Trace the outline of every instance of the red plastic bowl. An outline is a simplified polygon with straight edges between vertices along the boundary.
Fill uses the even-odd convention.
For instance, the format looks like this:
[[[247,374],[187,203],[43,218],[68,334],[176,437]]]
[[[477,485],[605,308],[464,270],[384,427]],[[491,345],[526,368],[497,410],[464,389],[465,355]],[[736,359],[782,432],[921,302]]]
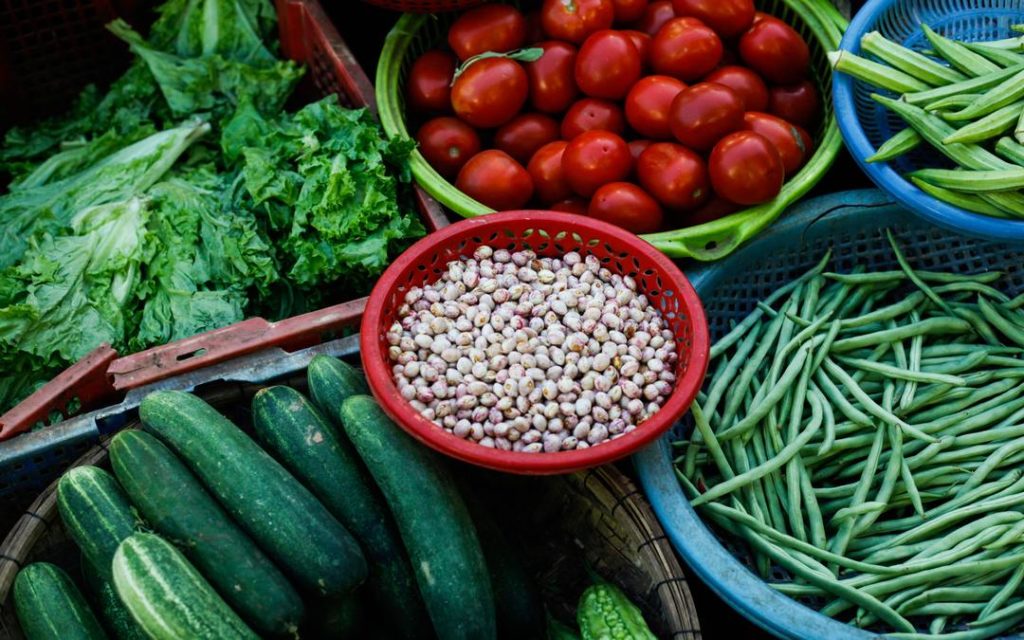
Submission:
[[[404,430],[429,447],[463,461],[498,470],[526,474],[565,473],[608,463],[633,453],[665,432],[687,411],[703,381],[708,361],[709,335],[703,308],[694,289],[678,267],[649,243],[618,227],[578,215],[544,211],[527,210],[497,213],[464,220],[427,236],[408,249],[385,271],[371,293],[361,325],[362,360],[370,388],[386,413]],[[675,335],[679,348],[674,391],[661,409],[631,432],[587,449],[546,453],[525,453],[492,449],[455,436],[419,414],[399,393],[393,379],[385,333],[398,320],[397,311],[409,289],[431,283],[441,276],[449,261],[470,257],[481,244],[513,250],[531,249],[540,255],[555,256],[574,251],[597,256],[611,271],[634,277],[639,288],[662,313]]]

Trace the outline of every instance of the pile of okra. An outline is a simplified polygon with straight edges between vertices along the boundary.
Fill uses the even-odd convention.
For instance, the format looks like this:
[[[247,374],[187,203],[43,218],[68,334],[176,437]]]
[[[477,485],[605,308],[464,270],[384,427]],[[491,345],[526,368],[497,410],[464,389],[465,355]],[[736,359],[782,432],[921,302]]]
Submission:
[[[828,255],[815,268],[775,291],[712,347],[709,377],[691,410],[695,427],[689,439],[674,443],[676,473],[692,505],[723,534],[745,546],[753,567],[780,592],[818,607],[822,613],[856,625],[905,637],[924,632],[957,639],[988,638],[1024,622],[1024,373],[1024,296],[1010,298],[999,289],[1000,272],[966,274],[913,269],[889,234],[899,270],[827,273]],[[788,581],[770,580],[772,568],[784,568]]]
[[[955,169],[927,167],[912,171],[907,177],[923,191],[937,199],[970,211],[1002,218],[1024,218],[1024,106],[1024,36],[985,42],[960,42],[941,36],[925,25],[920,26],[932,49],[921,53],[891,41],[874,31],[861,38],[862,57],[843,50],[830,54],[834,68],[878,88],[895,93],[900,97],[872,94],[872,98],[903,119],[908,126],[881,145],[868,162],[887,162],[928,143],[959,166]],[[1024,32],[1024,24],[1012,28]]]

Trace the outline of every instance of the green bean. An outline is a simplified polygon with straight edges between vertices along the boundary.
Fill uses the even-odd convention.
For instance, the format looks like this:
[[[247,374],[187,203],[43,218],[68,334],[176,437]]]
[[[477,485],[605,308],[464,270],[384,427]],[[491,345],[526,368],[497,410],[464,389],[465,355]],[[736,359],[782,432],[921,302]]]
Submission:
[[[928,318],[915,325],[902,325],[895,329],[879,331],[869,334],[838,340],[832,344],[832,353],[840,353],[868,346],[900,340],[923,334],[953,334],[962,333],[970,330],[971,326],[968,322],[957,318]]]
[[[976,487],[982,483],[988,475],[1008,457],[1013,454],[1024,450],[1024,439],[1016,439],[1008,442],[1000,447],[989,456],[985,460],[974,472],[970,478],[963,484],[957,494],[959,496]]]
[[[988,321],[1005,336],[1015,343],[1020,346],[1024,346],[1024,330],[1013,321],[999,313],[995,306],[988,302],[983,297],[978,296],[978,305],[981,312]]]
[[[994,637],[1000,633],[1018,624],[1024,617],[1024,606],[1015,611],[1013,616],[1009,616],[1005,619],[989,625],[975,627],[968,631],[958,631],[938,636],[924,635],[916,633],[893,633],[886,635],[893,640],[983,640]],[[969,623],[970,627],[976,623]]]
[[[760,325],[756,325],[748,331],[727,368],[713,380],[702,408],[706,414],[712,414],[716,409],[718,403],[728,387],[735,377],[741,366],[745,364],[760,335]]]
[[[941,634],[945,629],[948,619],[946,616],[936,616],[929,624],[929,633],[935,635]]]
[[[876,432],[867,460],[868,461],[848,506],[854,507],[865,502],[867,495],[870,490],[880,457],[885,433],[885,429],[879,428]],[[830,549],[835,553],[842,555],[845,551],[853,535],[854,521],[844,521],[836,535],[830,542]]]
[[[957,601],[967,603],[980,603],[982,608],[987,599],[992,597],[999,591],[999,587],[992,586],[975,587],[942,587],[925,591],[919,595],[903,602],[900,606],[896,607],[897,611],[901,613],[908,613],[913,612],[922,605],[937,603],[947,603],[951,601]]]
[[[950,315],[952,315],[951,311],[943,299],[929,286],[925,282],[915,271],[910,265],[896,241],[891,229],[886,229],[886,236],[900,267],[911,281],[934,303],[940,308],[944,310]]]
[[[944,37],[938,34],[922,22],[921,29],[933,48],[954,67],[971,76],[980,76],[1000,70],[999,66],[991,62],[980,55],[972,51],[962,44]]]
[[[775,529],[783,533],[787,531],[786,509],[783,508],[782,495],[780,484],[781,480],[776,472],[772,472],[760,481],[764,486],[764,491],[769,510],[769,516]],[[756,461],[759,466],[765,464],[770,458],[767,447],[762,433],[755,431],[752,440]]]
[[[907,615],[920,616],[932,616],[936,615],[949,616],[972,614],[980,612],[984,607],[984,603],[968,602],[937,602],[920,606],[914,609],[906,611]]]
[[[973,282],[960,282],[947,284],[934,287],[935,293],[970,292],[977,293],[988,296],[1000,302],[1008,302],[1009,298],[1002,292],[990,286],[981,283]]]
[[[968,408],[959,415],[948,416],[925,423],[917,423],[917,427],[926,433],[940,433],[946,431],[955,435],[971,431],[981,427],[987,426],[1010,415],[1024,406],[1024,397],[1020,397],[1018,386],[987,401]]]
[[[736,383],[730,388],[731,394],[727,401],[722,417],[722,427],[728,427],[732,422],[739,408],[739,403],[743,393],[748,389],[750,382],[764,361],[768,351],[774,344],[782,325],[782,317],[776,317],[770,322],[763,338],[760,342],[752,357],[748,359],[738,377]]]
[[[1024,563],[1016,569],[1015,569],[1011,577],[1002,587],[998,589],[978,615],[978,622],[984,622],[1005,605],[1007,601],[1017,590],[1024,579]]]
[[[886,162],[902,156],[921,146],[924,140],[914,129],[907,127],[891,137],[880,146],[875,153],[865,159],[868,163]]]
[[[1001,610],[991,615],[985,620],[983,625],[981,620],[968,624],[968,626],[980,628],[993,626],[1000,622],[1004,622],[1010,620],[1014,620],[1014,625],[1019,619],[1024,618],[1024,600]]]
[[[976,310],[977,306],[966,303],[950,302],[956,316],[968,322],[973,332],[991,345],[999,345],[1000,341],[981,313]]]
[[[691,410],[697,431],[701,433],[703,440],[719,470],[726,479],[731,479],[735,475],[728,460],[723,451],[718,440],[708,422],[701,408],[697,403],[692,403]],[[692,476],[693,472],[684,474],[688,477]]]
[[[718,436],[720,440],[727,440],[743,434],[756,426],[780,400],[800,373],[810,350],[810,343],[800,347],[778,382],[752,410],[742,419],[723,431]]]
[[[807,541],[801,509],[802,495],[802,486],[799,478],[807,473],[798,451],[786,464],[785,474],[787,482],[789,509],[787,513],[790,519],[793,535],[802,540]],[[805,361],[804,367],[794,389],[794,398],[790,412],[786,430],[786,440],[791,443],[797,438],[803,415],[803,406],[806,398],[811,370],[811,360],[809,356]],[[813,493],[810,496],[813,501]]]
[[[865,426],[873,426],[871,418],[852,405],[842,394],[823,369],[818,369],[815,373],[815,380],[828,400],[834,404],[844,416],[852,422]]]
[[[967,382],[960,376],[908,370],[878,362],[873,362],[863,359],[838,356],[837,360],[852,367],[881,375],[880,376],[927,383],[945,384],[963,386]]]
[[[855,506],[847,507],[840,509],[834,514],[830,520],[833,523],[848,519],[855,518],[862,515],[884,511],[889,506],[887,502],[877,501],[868,501]]]
[[[914,413],[914,419],[916,423],[926,423],[954,415],[958,412],[988,398],[1000,395],[1019,385],[1019,381],[1012,379],[1004,379],[988,385],[979,389],[965,388],[969,393],[963,398],[937,405],[930,409]]]
[[[821,276],[839,282],[853,284],[881,284],[898,283],[908,278],[906,272],[901,270],[854,273],[847,274],[832,272],[823,272]],[[966,274],[917,270],[915,272],[923,281],[944,284],[963,282],[976,282],[988,284],[997,280],[1003,275],[998,270],[975,274]]]
[[[913,292],[901,301],[860,316],[842,319],[840,322],[843,329],[858,327],[899,317],[908,313],[920,307],[925,298],[924,292]]]

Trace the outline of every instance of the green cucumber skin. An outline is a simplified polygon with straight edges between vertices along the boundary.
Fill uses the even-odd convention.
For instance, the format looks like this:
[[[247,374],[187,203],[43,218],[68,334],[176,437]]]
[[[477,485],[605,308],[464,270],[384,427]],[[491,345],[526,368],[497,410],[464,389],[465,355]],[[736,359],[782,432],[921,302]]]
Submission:
[[[370,393],[364,376],[358,369],[340,359],[329,356],[317,355],[311,361],[307,369],[307,378],[310,394],[316,405],[336,424],[340,424],[340,411],[344,400],[353,395],[366,395]]]
[[[259,632],[271,635],[294,634],[303,615],[304,607],[299,595],[280,571],[239,528],[174,453],[151,434],[136,430],[120,432],[110,443],[109,451],[114,473],[136,508],[155,531],[181,548],[189,560],[241,616]]]
[[[69,535],[105,581],[111,581],[111,562],[118,545],[137,529],[138,520],[126,495],[113,476],[98,467],[82,466],[68,470],[58,482],[57,497],[58,511]]]
[[[13,586],[13,596],[16,614],[22,630],[27,640],[102,640],[108,637],[80,591],[64,571],[52,564],[40,562],[28,565],[18,573]]]
[[[104,581],[95,568],[83,556],[81,566],[87,592],[92,594],[93,602],[99,610],[101,619],[105,624],[106,630],[117,640],[148,640],[148,636],[137,624],[117,594],[112,583]]]
[[[342,437],[312,402],[296,390],[284,385],[261,389],[252,400],[253,425],[258,438],[338,519],[361,543],[369,568],[367,590],[388,624],[403,638],[414,639],[429,634],[429,621],[404,549],[383,499],[349,442]]]
[[[473,522],[452,478],[440,459],[397,427],[370,396],[352,396],[343,403],[341,413],[344,429],[387,499],[410,557],[419,586],[438,637],[444,640],[468,639],[491,640],[496,637],[495,609],[490,580]]]
[[[183,459],[187,465],[258,545],[303,587],[327,595],[338,595],[351,591],[367,577],[367,565],[356,541],[312,494],[239,428],[205,402],[189,393],[177,391],[157,391],[147,396],[139,407],[144,428],[157,436]]]
[[[137,533],[125,539],[118,548],[112,564],[115,587],[118,595],[141,628],[154,640],[194,640],[201,639],[234,640],[255,640],[259,638],[221,598],[178,549],[155,534]]]

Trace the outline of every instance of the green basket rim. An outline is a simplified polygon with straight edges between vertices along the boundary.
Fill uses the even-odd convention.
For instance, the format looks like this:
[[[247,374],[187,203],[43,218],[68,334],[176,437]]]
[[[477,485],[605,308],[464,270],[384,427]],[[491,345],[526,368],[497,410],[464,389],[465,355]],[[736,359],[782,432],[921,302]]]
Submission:
[[[822,130],[822,135],[814,154],[798,173],[787,181],[777,197],[771,201],[703,224],[640,236],[672,258],[692,258],[704,261],[716,260],[726,256],[773,221],[790,205],[807,193],[826,173],[838,155],[842,142],[833,108]],[[405,56],[423,27],[436,16],[419,14],[404,14],[386,37],[377,68],[375,89],[381,123],[388,137],[412,138],[406,126],[400,76]],[[461,192],[431,166],[417,149],[410,155],[410,167],[415,180],[431,195],[448,208],[465,218],[492,213],[492,209]],[[778,0],[797,14],[826,53],[837,48],[848,22],[828,0]],[[831,105],[831,92],[821,92],[822,102]],[[825,85],[822,78],[817,78],[820,87]]]

